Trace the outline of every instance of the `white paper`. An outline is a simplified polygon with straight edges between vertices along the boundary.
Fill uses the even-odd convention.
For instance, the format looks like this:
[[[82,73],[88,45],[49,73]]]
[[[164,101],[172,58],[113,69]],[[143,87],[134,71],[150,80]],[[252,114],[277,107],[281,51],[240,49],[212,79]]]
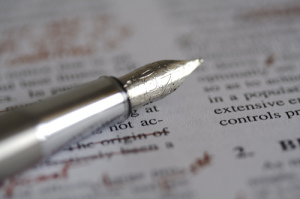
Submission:
[[[59,93],[103,75],[120,76],[144,64],[163,59],[181,59],[204,58],[205,63],[191,75],[178,90],[166,98],[133,111],[130,117],[120,124],[86,133],[92,135],[73,142],[35,167],[2,182],[0,192],[2,198],[81,198],[206,198],[239,199],[244,198],[271,199],[300,198],[299,156],[300,144],[299,128],[300,108],[300,74],[299,70],[300,52],[300,4],[296,1],[267,0],[243,1],[232,0],[182,1],[44,1],[24,0],[20,1],[1,1],[0,9],[0,111],[5,112]]]

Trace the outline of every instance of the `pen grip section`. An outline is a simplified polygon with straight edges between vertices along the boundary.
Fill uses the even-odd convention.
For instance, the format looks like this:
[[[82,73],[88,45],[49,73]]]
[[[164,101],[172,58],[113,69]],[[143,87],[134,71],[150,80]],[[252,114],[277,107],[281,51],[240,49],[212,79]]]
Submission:
[[[103,77],[88,83],[62,94],[49,98],[49,99],[33,105],[4,114],[0,118],[0,177],[9,173],[13,173],[23,168],[17,165],[24,165],[25,161],[27,166],[35,163],[44,156],[52,153],[60,148],[68,142],[93,128],[105,126],[113,122],[124,120],[128,115],[130,110],[130,106],[127,95],[122,86],[114,77]],[[11,165],[15,165],[13,169],[9,169]],[[14,124],[17,119],[17,126]],[[19,146],[14,144],[19,142]]]
[[[114,122],[124,120],[129,115],[129,106],[127,94],[117,80],[111,77],[102,77],[98,79],[83,85],[64,94],[54,97],[46,102],[38,105],[33,109],[31,109],[31,113],[38,116],[41,119],[36,127],[36,135],[38,139],[42,141],[44,154],[52,153],[55,149],[59,148],[69,141],[96,127],[102,127]]]

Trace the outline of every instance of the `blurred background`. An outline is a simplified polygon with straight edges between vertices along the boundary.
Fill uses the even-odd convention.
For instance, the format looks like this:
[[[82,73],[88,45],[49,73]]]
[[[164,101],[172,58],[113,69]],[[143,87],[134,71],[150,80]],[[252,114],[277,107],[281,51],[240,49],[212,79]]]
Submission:
[[[80,142],[84,144],[106,139],[133,135],[143,132],[153,132],[167,127],[171,134],[166,137],[149,139],[128,145],[122,144],[121,147],[153,144],[159,148],[159,152],[145,153],[145,156],[121,156],[103,160],[101,155],[109,150],[116,151],[119,146],[98,146],[84,151],[79,143],[75,142],[39,165],[14,178],[5,180],[0,186],[0,197],[5,198],[184,198],[230,198],[239,199],[258,198],[267,199],[300,198],[300,186],[297,167],[267,172],[274,178],[254,178],[265,174],[264,164],[270,159],[277,160],[283,158],[277,146],[279,140],[287,137],[298,137],[299,119],[289,120],[264,121],[259,125],[247,124],[224,127],[219,125],[220,119],[244,116],[243,113],[216,115],[213,110],[234,105],[250,103],[243,98],[244,93],[293,86],[295,93],[292,97],[299,98],[300,28],[300,2],[296,0],[184,0],[163,1],[59,0],[13,0],[7,1],[1,0],[0,5],[0,110],[1,114],[60,93],[104,75],[114,76],[118,77],[141,66],[154,61],[168,59],[185,59],[204,58],[205,63],[191,75],[182,87],[168,98],[143,108],[131,116],[126,124],[131,121],[135,129],[113,132],[108,128],[95,130],[92,136]],[[244,145],[263,153],[249,160],[236,162],[236,150],[245,150],[234,146]],[[163,121],[154,126],[144,127],[139,126],[140,121],[154,118]],[[273,95],[271,100],[288,100],[288,97]],[[266,101],[271,98],[256,97],[251,103]],[[228,99],[229,94],[235,94],[239,100]],[[67,173],[69,161],[79,163],[71,166]],[[205,170],[212,157],[212,166]],[[92,159],[88,164],[81,163],[87,159]],[[261,114],[258,109],[250,113]]]

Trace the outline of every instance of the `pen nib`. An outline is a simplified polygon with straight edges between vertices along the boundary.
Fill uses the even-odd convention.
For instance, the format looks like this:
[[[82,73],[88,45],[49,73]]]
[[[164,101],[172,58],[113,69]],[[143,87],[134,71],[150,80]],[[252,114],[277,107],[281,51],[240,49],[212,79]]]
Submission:
[[[188,75],[192,73],[195,69],[203,63],[203,59],[197,59],[193,60],[167,60],[159,61],[149,64],[137,69],[136,70],[121,77],[119,79],[128,93],[129,99],[132,107],[137,107],[157,100],[162,98],[166,96],[177,89],[183,82]]]

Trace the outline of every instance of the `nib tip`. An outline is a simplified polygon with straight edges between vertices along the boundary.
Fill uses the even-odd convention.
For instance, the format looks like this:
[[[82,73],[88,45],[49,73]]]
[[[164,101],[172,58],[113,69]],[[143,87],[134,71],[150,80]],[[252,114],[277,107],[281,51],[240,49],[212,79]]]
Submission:
[[[182,65],[183,67],[184,65],[184,71],[185,69],[184,75],[185,77],[189,75],[190,74],[204,62],[204,60],[200,58],[201,59],[188,60],[184,61]],[[184,78],[183,76],[182,78]]]
[[[193,63],[193,64],[197,65],[197,67],[201,65],[204,61],[205,60],[201,58],[197,58],[199,59],[196,59],[188,61],[189,62]]]

